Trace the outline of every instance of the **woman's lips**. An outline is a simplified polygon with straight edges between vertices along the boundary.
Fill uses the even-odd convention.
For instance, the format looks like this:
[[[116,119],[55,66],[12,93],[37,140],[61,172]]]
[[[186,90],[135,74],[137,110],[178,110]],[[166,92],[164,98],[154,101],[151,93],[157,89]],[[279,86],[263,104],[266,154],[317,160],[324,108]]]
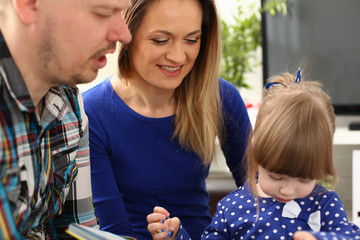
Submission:
[[[169,66],[158,65],[159,68],[166,76],[171,77],[175,77],[179,76],[181,72],[182,66],[171,67]]]

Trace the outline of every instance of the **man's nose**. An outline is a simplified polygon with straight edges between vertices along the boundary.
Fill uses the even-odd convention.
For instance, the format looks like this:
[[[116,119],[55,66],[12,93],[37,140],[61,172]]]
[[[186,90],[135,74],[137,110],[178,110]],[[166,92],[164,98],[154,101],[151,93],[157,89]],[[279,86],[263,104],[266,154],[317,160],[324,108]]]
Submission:
[[[126,24],[123,17],[122,13],[116,13],[118,16],[114,18],[114,20],[112,26],[109,30],[107,36],[107,40],[111,42],[114,42],[119,41],[123,43],[128,43],[131,41],[132,37],[127,25]]]

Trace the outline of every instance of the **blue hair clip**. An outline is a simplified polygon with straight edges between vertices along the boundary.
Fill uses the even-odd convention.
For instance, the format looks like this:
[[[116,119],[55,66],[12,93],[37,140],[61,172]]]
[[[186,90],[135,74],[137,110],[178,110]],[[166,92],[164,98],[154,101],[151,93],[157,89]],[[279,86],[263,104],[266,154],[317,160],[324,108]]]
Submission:
[[[277,82],[270,82],[265,85],[265,89],[268,89],[272,86],[277,84],[281,84],[282,85],[281,83]]]
[[[299,83],[301,80],[301,70],[299,67],[297,74],[295,78],[295,83]],[[274,85],[278,84],[282,85],[282,83],[276,82],[270,82],[265,85],[265,89],[268,89]]]
[[[296,78],[295,79],[295,83],[299,83],[301,80],[301,70],[299,67]]]

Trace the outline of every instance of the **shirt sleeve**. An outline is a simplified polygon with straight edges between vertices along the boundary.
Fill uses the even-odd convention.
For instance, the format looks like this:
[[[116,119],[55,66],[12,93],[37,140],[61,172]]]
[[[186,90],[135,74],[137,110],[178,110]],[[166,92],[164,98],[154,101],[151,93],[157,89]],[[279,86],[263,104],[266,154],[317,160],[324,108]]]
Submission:
[[[64,204],[62,212],[57,215],[45,225],[46,231],[52,239],[60,239],[73,238],[65,232],[69,224],[73,222],[92,227],[99,228],[95,214],[92,195],[91,182],[90,170],[89,147],[88,120],[83,107],[83,101],[81,96],[79,93],[77,97],[79,105],[81,117],[82,136],[79,141],[77,152],[75,158],[78,168],[78,174],[76,180],[71,185]]]
[[[20,239],[20,236],[18,232],[12,216],[12,212],[11,212],[9,203],[6,196],[6,191],[1,181],[0,184],[0,234],[0,239]]]
[[[327,193],[323,195],[322,214],[321,226],[320,232],[313,233],[317,239],[321,240],[326,239],[330,240],[341,239],[360,239],[360,232],[359,227],[354,224],[349,222],[343,205],[339,197],[335,192],[331,191],[328,195]]]
[[[220,78],[219,80],[220,86],[220,93],[222,101],[225,130],[225,137],[222,142],[221,147],[225,157],[228,166],[238,187],[242,185],[246,181],[245,175],[244,164],[242,164],[243,159],[247,145],[249,136],[252,132],[252,128],[249,116],[244,102],[238,90],[230,83]]]
[[[227,206],[223,205],[222,201],[223,200],[219,201],[217,205],[217,209],[216,213],[215,213],[211,223],[205,229],[202,234],[201,238],[202,240],[209,239],[215,240],[219,239],[231,239],[230,232],[231,234],[231,232],[227,224],[227,220],[224,214],[223,208]]]
[[[191,240],[191,238],[188,233],[185,229],[185,227],[184,229],[181,223],[180,225],[180,229],[178,234],[175,239],[176,240]]]

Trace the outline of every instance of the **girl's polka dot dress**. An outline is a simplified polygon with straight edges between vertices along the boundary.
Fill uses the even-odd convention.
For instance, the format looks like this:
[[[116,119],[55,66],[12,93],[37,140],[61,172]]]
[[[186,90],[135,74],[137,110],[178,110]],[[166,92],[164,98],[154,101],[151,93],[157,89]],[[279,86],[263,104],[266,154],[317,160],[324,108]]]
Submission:
[[[217,210],[211,223],[203,232],[202,239],[237,239],[281,239],[279,240],[291,239],[295,232],[301,230],[312,232],[319,239],[360,239],[360,228],[353,224],[348,222],[346,213],[340,199],[336,193],[328,190],[320,185],[316,186],[311,194],[305,198],[301,199],[297,199],[287,203],[282,203],[277,201],[272,198],[259,198],[259,217],[256,222],[256,203],[246,182],[243,187],[231,193],[218,202]]]

